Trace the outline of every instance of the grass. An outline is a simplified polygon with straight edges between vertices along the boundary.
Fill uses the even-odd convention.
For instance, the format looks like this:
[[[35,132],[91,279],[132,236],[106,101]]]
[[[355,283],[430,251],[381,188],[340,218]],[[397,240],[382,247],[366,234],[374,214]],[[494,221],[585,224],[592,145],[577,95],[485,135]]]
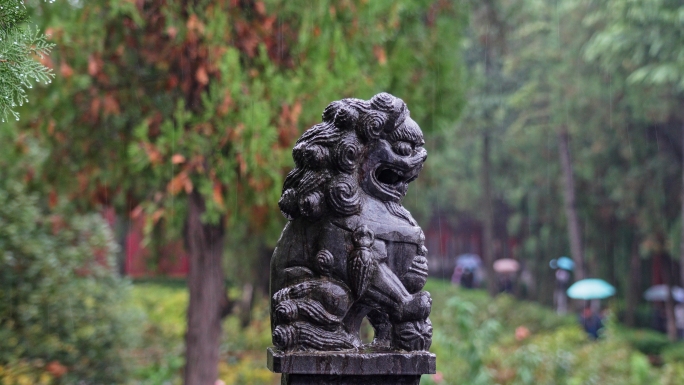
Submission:
[[[597,341],[590,341],[578,325],[575,316],[559,317],[551,310],[530,302],[518,301],[506,294],[491,298],[483,291],[458,289],[445,281],[429,280],[426,289],[432,293],[434,334],[432,350],[438,357],[438,374],[423,376],[422,384],[594,384],[652,384],[671,385],[684,383],[684,355],[681,343],[659,347],[666,359],[662,367],[651,366],[647,357],[632,346],[630,340],[634,334],[642,338],[642,333],[619,327],[609,320],[606,333]],[[188,296],[185,286],[176,281],[145,281],[135,283],[133,302],[145,315],[144,335],[134,357],[140,365],[132,384],[169,385],[180,384],[183,361],[183,337],[185,330],[185,312]],[[271,345],[268,305],[265,300],[254,305],[248,327],[242,328],[238,316],[229,316],[225,321],[218,376],[227,384],[279,384],[279,376],[271,373],[265,367],[265,348]]]

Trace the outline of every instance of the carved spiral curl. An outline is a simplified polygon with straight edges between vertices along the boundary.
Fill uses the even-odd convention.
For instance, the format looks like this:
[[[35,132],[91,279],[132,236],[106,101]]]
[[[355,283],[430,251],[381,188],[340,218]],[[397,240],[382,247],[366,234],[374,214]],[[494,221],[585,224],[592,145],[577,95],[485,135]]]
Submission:
[[[329,274],[334,262],[334,257],[331,252],[325,249],[323,249],[318,252],[316,256],[316,260],[317,266],[320,272],[325,275]]]
[[[285,300],[277,305],[275,311],[276,317],[280,323],[288,323],[292,321],[297,319],[299,315],[298,308],[297,304],[293,301],[289,300]]]
[[[329,157],[329,152],[328,148],[316,144],[312,145],[305,143],[300,143],[293,148],[293,156],[297,164],[305,164],[314,169],[319,169],[323,168],[327,165]]]
[[[287,287],[280,290],[274,294],[272,298],[275,303],[279,303],[286,300],[290,299],[290,289],[291,288]]]
[[[327,123],[333,123],[336,115],[340,107],[344,105],[344,104],[343,100],[337,100],[339,101],[334,101],[329,104],[324,110],[322,116],[322,120]]]
[[[354,135],[348,135],[341,138],[335,149],[333,159],[337,167],[342,171],[346,173],[352,173],[357,166],[358,160],[361,153],[361,145],[358,140]]]
[[[394,103],[398,98],[395,97],[386,92],[382,92],[372,97],[371,102],[371,107],[384,112],[388,112],[392,111],[394,107]]]
[[[273,342],[276,347],[282,350],[289,350],[297,344],[298,336],[297,330],[293,326],[289,325],[279,325],[274,329],[272,336]]]
[[[299,205],[300,213],[306,217],[317,218],[321,216],[324,212],[324,203],[323,194],[319,191],[315,191],[307,195],[300,197],[299,201]]]
[[[355,125],[358,119],[359,115],[358,111],[350,107],[346,106],[342,106],[338,111],[336,117],[335,115],[334,123],[336,127],[342,130],[351,130]]]
[[[424,142],[419,127],[410,118],[404,102],[400,99],[386,93],[381,93],[368,100],[349,98],[331,102],[322,113],[323,122],[315,125],[302,134],[292,152],[296,167],[285,179],[283,190],[279,205],[284,215],[290,220],[303,216],[318,220],[329,208],[339,215],[350,215],[358,212],[356,201],[358,197],[356,183],[331,183],[331,177],[341,174],[355,174],[364,152],[364,146],[382,137],[391,141],[409,141],[421,146]]]
[[[363,138],[368,141],[371,141],[379,138],[383,130],[385,125],[388,121],[388,117],[387,114],[376,110],[370,110],[361,118],[357,127],[357,133]]]
[[[290,220],[295,218],[290,214],[292,213],[299,212],[299,209],[297,195],[293,188],[289,188],[283,192],[278,203],[281,212]]]
[[[358,184],[351,176],[344,174],[340,174],[330,181],[327,193],[327,201],[331,209],[336,213],[340,215],[347,216],[358,213],[360,210],[361,199],[358,190]]]

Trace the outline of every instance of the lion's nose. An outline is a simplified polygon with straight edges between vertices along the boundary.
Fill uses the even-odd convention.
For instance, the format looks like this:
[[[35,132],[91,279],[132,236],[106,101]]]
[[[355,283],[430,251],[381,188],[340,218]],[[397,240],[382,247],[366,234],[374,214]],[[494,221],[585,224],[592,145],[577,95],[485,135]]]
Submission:
[[[418,156],[421,156],[421,162],[425,162],[425,161],[427,158],[427,150],[421,147],[418,151]]]

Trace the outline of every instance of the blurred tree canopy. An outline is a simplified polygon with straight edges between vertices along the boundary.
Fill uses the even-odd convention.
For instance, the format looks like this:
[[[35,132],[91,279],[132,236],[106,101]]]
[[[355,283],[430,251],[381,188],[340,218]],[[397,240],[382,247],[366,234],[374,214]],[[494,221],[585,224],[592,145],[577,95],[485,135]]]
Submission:
[[[150,233],[154,227],[171,237],[184,235],[190,258],[186,383],[208,383],[215,380],[221,317],[233,307],[225,293],[222,259],[226,239],[236,262],[235,276],[250,277],[249,264],[257,268],[264,263],[253,255],[249,244],[272,245],[284,222],[276,207],[284,174],[292,167],[289,149],[303,130],[320,121],[320,114],[329,102],[346,97],[368,98],[383,90],[403,97],[426,132],[455,121],[463,104],[462,67],[458,48],[466,14],[455,2],[426,0],[407,3],[388,1],[322,1],[306,3],[279,1],[202,0],[171,2],[160,0],[138,1],[109,1],[97,0],[56,5],[35,3],[35,19],[58,46],[44,64],[59,74],[51,86],[40,90],[40,107],[23,109],[26,118],[16,125],[16,132],[37,138],[49,151],[41,187],[52,206],[63,196],[81,210],[91,210],[102,205],[114,207],[122,215],[145,216]]]
[[[463,116],[453,129],[439,131],[427,141],[438,149],[431,152],[432,169],[427,169],[427,178],[417,181],[432,204],[423,211],[448,211],[455,222],[466,215],[483,218],[479,207],[484,190],[479,180],[482,168],[482,131],[491,133],[492,184],[495,216],[507,224],[506,234],[498,234],[503,245],[507,236],[521,241],[515,250],[504,248],[498,255],[520,258],[534,276],[537,287],[532,287],[531,297],[548,303],[554,282],[548,261],[570,252],[567,230],[567,212],[563,209],[564,183],[559,151],[558,129],[567,130],[575,187],[577,213],[588,275],[605,278],[617,285],[621,299],[627,302],[627,320],[634,321],[634,308],[652,275],[647,266],[664,266],[653,275],[667,278],[676,271],[673,259],[680,255],[682,172],[682,126],[684,122],[681,89],[684,6],[679,1],[503,0],[474,4],[464,50],[471,83]],[[493,19],[484,13],[487,6],[499,17]]]
[[[115,1],[93,0],[54,4],[32,1],[33,19],[58,46],[42,63],[58,75],[51,85],[34,92],[41,102],[18,108],[23,120],[2,126],[1,137],[19,149],[30,140],[46,150],[43,171],[35,174],[30,167],[12,175],[54,208],[64,199],[80,212],[111,205],[122,216],[145,217],[148,231],[172,237],[184,236],[192,258],[191,295],[205,292],[212,324],[194,329],[214,330],[209,345],[217,346],[220,316],[233,306],[224,293],[222,263],[232,277],[251,280],[258,275],[284,222],[276,207],[284,174],[293,166],[289,150],[303,130],[318,122],[328,102],[345,97],[367,98],[383,90],[402,97],[425,132],[430,158],[424,172],[409,192],[406,204],[424,224],[434,215],[445,215],[452,221],[475,217],[489,228],[503,222],[503,231],[488,231],[493,243],[504,245],[487,251],[487,263],[504,256],[516,256],[532,276],[529,297],[548,303],[554,282],[548,260],[573,252],[587,276],[603,277],[616,285],[629,322],[635,322],[635,308],[650,277],[648,266],[660,267],[651,275],[677,283],[674,259],[682,250],[682,206],[684,5],[674,0],[493,0],[468,2],[425,0],[409,2],[349,0],[308,2],[228,0],[165,1],[161,0]],[[519,240],[515,250],[505,245],[508,237]]]
[[[0,130],[0,214],[0,384],[93,383],[122,383],[132,371],[127,356],[139,336],[136,326],[140,320],[139,315],[130,308],[129,283],[115,272],[115,253],[119,246],[115,241],[110,227],[101,215],[96,213],[82,214],[75,212],[68,202],[61,202],[51,209],[35,190],[39,184],[47,153],[37,140],[27,135],[11,136],[4,130]]]

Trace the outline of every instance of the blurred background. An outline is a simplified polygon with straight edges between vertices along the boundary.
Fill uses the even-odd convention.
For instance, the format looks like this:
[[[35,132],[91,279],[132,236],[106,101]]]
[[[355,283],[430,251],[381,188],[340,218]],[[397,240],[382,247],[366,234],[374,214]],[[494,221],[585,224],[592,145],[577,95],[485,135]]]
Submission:
[[[438,374],[422,376],[424,384],[684,384],[684,251],[682,219],[684,215],[684,6],[680,0],[339,0],[295,1],[273,0],[0,0],[0,307],[0,384],[279,384],[279,377],[265,369],[265,348],[271,345],[268,312],[268,267],[272,250],[286,221],[277,206],[284,177],[294,165],[289,151],[303,131],[319,122],[326,104],[345,97],[368,99],[382,90],[402,98],[423,130],[429,157],[420,178],[412,184],[404,202],[426,233],[431,278],[426,288],[434,298],[432,316]],[[364,325],[364,340],[372,341],[372,329]]]

